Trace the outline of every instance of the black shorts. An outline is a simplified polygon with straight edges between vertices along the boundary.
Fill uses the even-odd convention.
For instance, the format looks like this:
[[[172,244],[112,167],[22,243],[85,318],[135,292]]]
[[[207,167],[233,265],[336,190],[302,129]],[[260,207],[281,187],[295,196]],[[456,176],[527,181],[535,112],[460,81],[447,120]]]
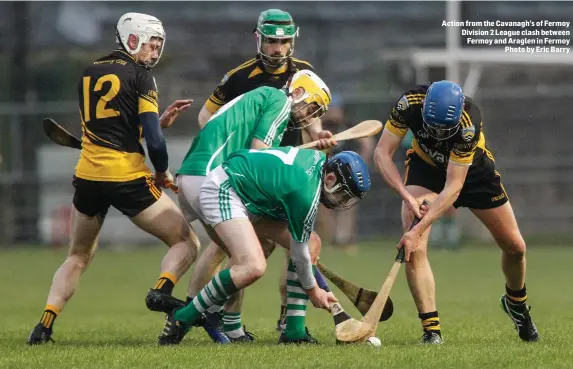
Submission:
[[[489,209],[498,207],[504,204],[508,201],[508,197],[501,182],[500,174],[495,170],[494,162],[485,153],[472,167],[468,173],[466,180],[459,196],[453,205],[457,208],[462,207],[477,209]],[[446,178],[446,170],[431,166],[422,159],[412,150],[407,153],[406,168],[405,186],[414,185],[422,187],[439,194],[444,188]]]
[[[98,215],[105,217],[110,206],[112,206],[128,217],[134,217],[147,208],[155,203],[160,197],[162,193],[161,189],[156,187],[150,175],[124,182],[113,182],[95,181],[79,178],[74,176],[73,183],[75,190],[73,201],[74,206],[79,212],[88,216],[93,216]]]

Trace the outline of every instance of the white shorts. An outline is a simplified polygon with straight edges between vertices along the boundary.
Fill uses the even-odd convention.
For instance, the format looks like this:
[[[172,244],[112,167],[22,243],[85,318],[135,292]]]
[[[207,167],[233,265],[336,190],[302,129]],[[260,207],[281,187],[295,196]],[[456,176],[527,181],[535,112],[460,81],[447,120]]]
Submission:
[[[229,178],[221,165],[210,172],[201,186],[200,197],[201,212],[207,224],[214,227],[218,224],[227,220],[241,218],[253,219],[256,218],[251,215],[231,185],[228,179]]]
[[[179,188],[179,191],[177,195],[179,205],[188,223],[191,223],[198,219],[204,221],[201,211],[200,204],[200,196],[201,186],[207,177],[203,176],[179,175],[177,178],[177,184]]]

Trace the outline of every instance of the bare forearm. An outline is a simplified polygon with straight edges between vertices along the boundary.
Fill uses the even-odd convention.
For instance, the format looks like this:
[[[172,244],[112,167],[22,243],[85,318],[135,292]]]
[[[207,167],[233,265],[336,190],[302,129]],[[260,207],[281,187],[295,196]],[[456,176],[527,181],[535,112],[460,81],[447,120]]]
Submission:
[[[391,157],[377,151],[376,150],[374,158],[375,163],[378,170],[382,175],[387,184],[394,190],[398,193],[403,200],[405,200],[408,194],[408,192],[404,184],[401,176],[398,170]]]

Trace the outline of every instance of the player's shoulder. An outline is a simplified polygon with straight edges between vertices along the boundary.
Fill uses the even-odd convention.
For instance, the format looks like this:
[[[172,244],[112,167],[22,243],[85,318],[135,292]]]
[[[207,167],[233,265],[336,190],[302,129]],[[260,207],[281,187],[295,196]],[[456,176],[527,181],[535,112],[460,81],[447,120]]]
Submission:
[[[253,68],[256,68],[257,64],[257,58],[251,58],[243,63],[231,69],[225,74],[224,79],[225,80],[220,83],[223,84],[226,82],[225,79],[236,78],[242,78],[240,77],[248,78],[248,76],[251,72]]]
[[[122,80],[146,78],[150,75],[150,71],[142,66],[136,63],[134,58],[129,54],[122,50],[118,49],[111,52],[111,53],[99,58],[87,67],[85,71],[86,74],[114,74]]]
[[[479,125],[482,119],[481,115],[481,111],[477,103],[470,97],[466,96],[464,103],[464,112],[462,115],[462,121],[464,118],[474,125]]]
[[[314,71],[314,66],[313,68],[312,64],[307,61],[291,57],[291,62],[295,70],[305,70],[305,69],[309,70]]]
[[[478,106],[470,97],[466,97],[464,104],[464,109],[460,121],[460,127],[458,132],[456,141],[458,145],[464,146],[475,141],[479,140],[482,127],[482,120],[480,111]]]
[[[260,86],[250,91],[246,94],[253,97],[259,97],[266,100],[270,100],[275,101],[275,100],[282,101],[286,101],[287,99],[286,91],[284,89],[280,89],[270,86]]]
[[[421,106],[426,96],[427,91],[429,87],[429,84],[419,84],[407,90],[401,95],[396,104],[397,109],[403,111],[407,110],[413,107]]]

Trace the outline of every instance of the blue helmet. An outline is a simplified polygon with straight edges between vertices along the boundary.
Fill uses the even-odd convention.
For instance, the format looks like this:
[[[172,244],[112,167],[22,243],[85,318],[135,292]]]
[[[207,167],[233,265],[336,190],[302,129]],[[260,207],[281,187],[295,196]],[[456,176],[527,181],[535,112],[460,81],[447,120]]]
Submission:
[[[438,140],[443,140],[451,137],[457,133],[463,111],[465,97],[460,86],[454,82],[443,80],[431,84],[427,91],[422,111],[423,125],[427,133],[432,137]]]
[[[359,202],[365,195],[371,187],[371,181],[368,168],[366,164],[360,155],[352,151],[343,151],[331,157],[326,164],[326,174],[333,173],[336,175],[336,182],[327,183],[329,180],[325,180],[322,191],[321,202],[328,208],[339,210],[345,210],[350,208]]]

